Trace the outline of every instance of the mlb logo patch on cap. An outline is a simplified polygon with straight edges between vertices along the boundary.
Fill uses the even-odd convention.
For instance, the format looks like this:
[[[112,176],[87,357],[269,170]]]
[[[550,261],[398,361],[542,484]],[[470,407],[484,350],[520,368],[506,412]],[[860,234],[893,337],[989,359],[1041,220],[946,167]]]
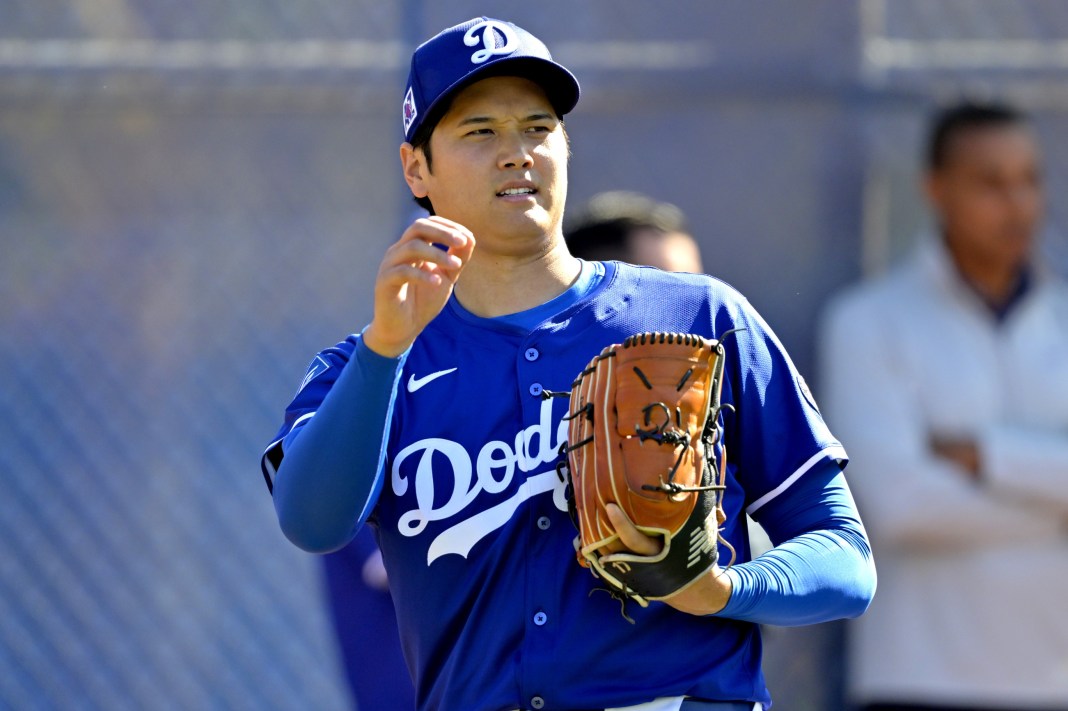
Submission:
[[[418,111],[415,102],[412,89],[410,85],[405,96],[403,104],[403,125],[405,134],[408,135],[410,127],[418,115]]]
[[[430,115],[439,117],[452,95],[475,81],[492,76],[517,76],[529,79],[540,85],[560,117],[573,109],[579,98],[579,83],[567,69],[553,60],[546,46],[538,38],[512,23],[486,17],[479,17],[447,29],[420,45],[414,52],[402,107],[402,116],[405,139],[410,142]]]

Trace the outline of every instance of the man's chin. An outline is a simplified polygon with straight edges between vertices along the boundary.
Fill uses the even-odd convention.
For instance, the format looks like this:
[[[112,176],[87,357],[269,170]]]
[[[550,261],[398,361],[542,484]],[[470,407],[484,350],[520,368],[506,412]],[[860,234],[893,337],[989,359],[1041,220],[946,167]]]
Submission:
[[[493,226],[502,233],[506,233],[514,238],[529,238],[536,239],[547,236],[552,233],[554,225],[552,216],[540,206],[535,205],[523,210],[507,210],[493,221]]]

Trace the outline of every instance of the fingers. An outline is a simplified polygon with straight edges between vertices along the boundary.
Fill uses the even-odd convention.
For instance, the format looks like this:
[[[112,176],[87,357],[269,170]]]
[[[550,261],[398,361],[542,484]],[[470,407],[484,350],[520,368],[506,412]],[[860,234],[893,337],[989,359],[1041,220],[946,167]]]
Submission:
[[[473,253],[475,246],[475,241],[474,236],[466,227],[450,220],[437,216],[433,216],[428,219],[443,227],[453,231],[454,236],[456,236],[459,244],[447,245],[449,253],[458,256],[465,265]]]
[[[436,284],[446,281],[454,283],[463,267],[470,258],[474,248],[474,237],[465,227],[444,218],[430,217],[417,220],[407,229],[399,240],[388,249],[379,274],[394,282],[413,280]]]
[[[653,556],[659,553],[662,547],[661,540],[646,535],[637,529],[618,505],[614,503],[607,503],[606,508],[606,513],[614,529],[619,536],[621,542],[633,552],[639,555]]]
[[[469,255],[474,245],[474,236],[467,228],[460,224],[439,216],[433,216],[419,219],[412,223],[399,240],[399,244],[412,240],[420,240],[429,245],[439,245],[450,253],[465,253]]]
[[[392,357],[400,354],[410,345],[422,330],[444,307],[461,272],[473,253],[475,242],[473,234],[460,224],[440,217],[429,217],[416,220],[406,229],[399,240],[388,248],[380,266],[375,287],[374,317],[364,332],[364,343],[378,354]]]
[[[429,277],[446,277],[453,281],[457,278],[464,263],[459,257],[419,240],[410,240],[396,244],[389,249],[380,270],[381,275],[394,281],[425,280],[433,281]]]

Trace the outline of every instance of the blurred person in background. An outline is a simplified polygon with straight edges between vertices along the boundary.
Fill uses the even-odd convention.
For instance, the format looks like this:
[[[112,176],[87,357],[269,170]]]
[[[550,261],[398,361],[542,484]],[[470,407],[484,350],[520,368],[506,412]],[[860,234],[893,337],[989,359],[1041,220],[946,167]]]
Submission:
[[[867,711],[967,710],[1048,711],[1068,709],[1068,619],[1058,613],[1068,596],[1068,288],[1038,263],[1036,239],[1044,213],[1043,175],[1036,136],[1026,117],[1007,105],[962,103],[938,113],[931,125],[923,187],[937,228],[921,240],[910,259],[875,281],[853,287],[833,300],[824,316],[821,359],[824,411],[852,453],[851,479],[881,567],[881,587],[867,615],[850,625],[851,696]]]
[[[678,207],[670,203],[660,202],[640,193],[619,190],[604,192],[594,196],[579,212],[579,216],[572,221],[569,217],[565,232],[565,241],[572,255],[588,261],[616,260],[638,265],[652,266],[667,271],[701,273],[703,269],[699,245],[689,232],[684,215]]]
[[[404,661],[392,598],[389,590],[387,574],[372,529],[364,527],[356,536],[353,541],[339,551],[323,556],[327,600],[347,684],[358,711],[415,711],[414,689],[409,672]]]

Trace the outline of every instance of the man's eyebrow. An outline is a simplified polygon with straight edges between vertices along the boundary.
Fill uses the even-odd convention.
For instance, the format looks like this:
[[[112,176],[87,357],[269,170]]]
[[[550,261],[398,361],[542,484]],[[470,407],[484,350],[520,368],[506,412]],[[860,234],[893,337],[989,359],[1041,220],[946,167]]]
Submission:
[[[480,125],[493,123],[494,119],[488,116],[473,115],[462,120],[456,126],[461,127],[471,125]],[[556,120],[555,115],[550,112],[536,112],[525,117],[521,121],[525,123],[530,122],[550,120]]]
[[[461,127],[474,124],[483,124],[492,123],[492,118],[485,116],[471,116],[460,121],[457,125]]]

